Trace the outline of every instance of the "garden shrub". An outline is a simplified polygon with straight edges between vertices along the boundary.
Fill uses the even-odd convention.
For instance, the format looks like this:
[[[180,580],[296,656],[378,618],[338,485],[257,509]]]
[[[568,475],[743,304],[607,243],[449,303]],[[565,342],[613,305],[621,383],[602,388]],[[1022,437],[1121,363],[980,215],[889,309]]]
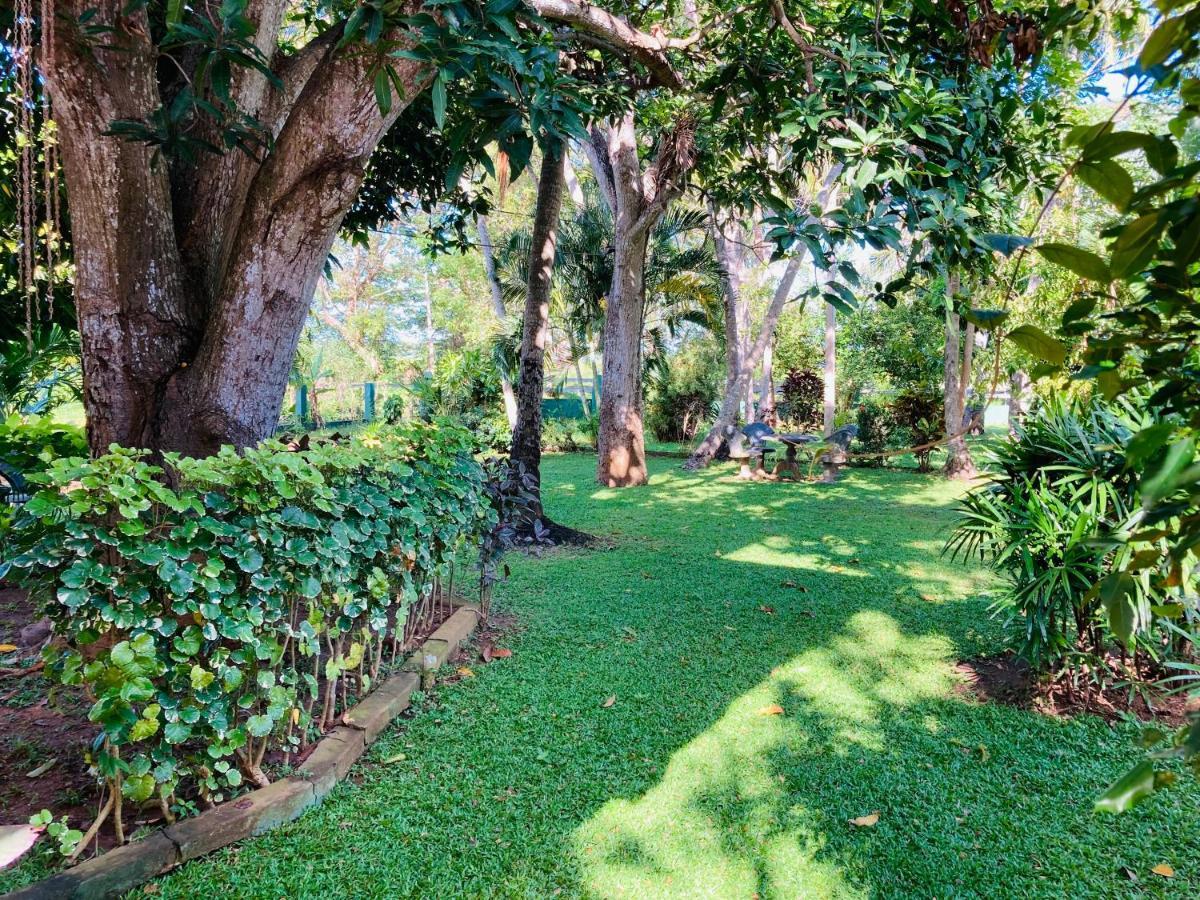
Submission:
[[[44,470],[56,458],[86,455],[88,449],[83,428],[54,421],[47,417],[14,415],[0,421],[0,462],[26,475]]]
[[[648,377],[646,425],[657,440],[667,442],[689,442],[696,438],[715,417],[720,391],[719,376],[724,370],[724,364],[713,341],[697,340],[684,346],[663,370],[652,371]]]
[[[1142,513],[1136,475],[1126,464],[1126,451],[1133,433],[1154,423],[1135,419],[1129,409],[1101,402],[1051,398],[1019,428],[1015,436],[995,446],[987,463],[991,481],[959,502],[960,517],[946,548],[953,556],[977,556],[1005,575],[1010,586],[994,606],[1013,626],[1017,652],[1041,671],[1086,662],[1093,672],[1104,670],[1104,655],[1114,636],[1130,647],[1148,635],[1155,611],[1178,616],[1185,610],[1164,608],[1149,568],[1129,576],[1119,592],[1092,588],[1112,571],[1127,564],[1128,547],[1118,542],[1100,539],[1102,535],[1129,532]],[[1110,620],[1123,624],[1116,635],[1110,627]],[[1142,648],[1154,650],[1150,641],[1141,640]]]
[[[791,369],[787,374],[781,385],[781,400],[777,407],[777,415],[789,428],[801,431],[819,429],[823,426],[823,406],[824,384],[821,377],[810,371]]]
[[[92,761],[113,796],[139,802],[158,795],[162,804],[218,801],[248,777],[261,784],[267,751],[295,752],[331,724],[353,695],[366,691],[398,649],[408,610],[459,560],[491,542],[498,524],[469,435],[457,427],[416,423],[397,428],[376,428],[346,442],[315,441],[306,450],[290,451],[277,442],[196,460],[167,453],[160,468],[140,450],[116,448],[96,459],[57,459],[43,477],[46,486],[27,503],[8,536],[5,556],[24,585],[43,601],[57,636],[46,652],[46,672],[60,683],[83,686],[93,701],[88,717],[101,728]]]
[[[891,407],[891,423],[895,428],[903,430],[907,437],[906,446],[920,446],[937,440],[944,435],[943,418],[943,400],[938,395],[916,392],[907,392],[896,398]],[[930,471],[930,459],[933,448],[928,448],[915,452],[919,471],[924,472]]]
[[[861,402],[856,411],[857,436],[858,450],[865,453],[880,453],[886,450],[888,435],[888,412],[883,405],[873,400],[868,399]],[[883,457],[865,457],[858,460],[863,466],[879,466],[883,464]]]
[[[543,419],[541,427],[541,449],[546,452],[574,452],[585,448],[577,439],[576,432],[577,424],[585,424],[578,420],[568,419]]]

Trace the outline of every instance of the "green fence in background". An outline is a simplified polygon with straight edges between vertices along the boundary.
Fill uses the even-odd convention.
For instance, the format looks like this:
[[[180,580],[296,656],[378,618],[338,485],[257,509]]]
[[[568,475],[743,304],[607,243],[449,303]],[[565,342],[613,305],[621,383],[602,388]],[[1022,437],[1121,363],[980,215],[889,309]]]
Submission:
[[[403,384],[364,382],[324,386],[316,393],[317,405],[311,386],[307,384],[296,385],[293,390],[293,409],[291,415],[285,415],[277,430],[311,430],[315,428],[341,428],[369,423],[375,420],[382,411],[384,401],[395,392],[405,389]],[[543,398],[542,411],[544,419],[573,420],[584,419],[598,408],[601,378],[597,376],[593,379],[566,379],[556,384],[556,396]],[[315,420],[317,411],[320,415],[319,425]]]

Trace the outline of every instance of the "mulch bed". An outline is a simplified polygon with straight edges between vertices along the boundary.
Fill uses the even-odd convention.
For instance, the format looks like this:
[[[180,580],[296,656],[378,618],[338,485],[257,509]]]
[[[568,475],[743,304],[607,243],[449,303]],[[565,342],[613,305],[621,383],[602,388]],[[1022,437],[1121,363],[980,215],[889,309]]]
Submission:
[[[83,759],[96,728],[87,720],[88,704],[81,691],[66,686],[55,689],[42,678],[38,661],[48,629],[38,627],[37,609],[22,590],[0,587],[0,644],[17,646],[19,650],[0,653],[4,673],[0,678],[0,797],[0,824],[22,824],[43,808],[68,815],[73,828],[87,823],[94,816],[97,787]],[[37,775],[30,775],[51,762],[49,768]]]
[[[1105,691],[1073,689],[1066,679],[1040,680],[1036,678],[1027,663],[1011,654],[1002,656],[976,658],[957,663],[956,670],[963,680],[958,689],[959,693],[982,702],[994,702],[1057,717],[1068,717],[1087,712],[1113,722],[1131,716],[1143,721],[1155,721],[1174,727],[1184,723],[1189,712],[1200,707],[1200,701],[1190,699],[1184,694],[1166,694],[1148,684],[1142,690],[1134,691],[1127,687],[1109,689]]]

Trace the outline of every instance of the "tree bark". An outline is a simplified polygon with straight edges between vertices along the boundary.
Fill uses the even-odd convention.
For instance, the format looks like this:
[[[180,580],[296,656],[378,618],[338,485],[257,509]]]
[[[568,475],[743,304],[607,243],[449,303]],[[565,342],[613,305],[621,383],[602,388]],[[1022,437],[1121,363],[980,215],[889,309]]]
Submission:
[[[478,215],[476,220],[485,272],[489,286],[494,314],[502,328],[506,327],[507,315],[500,283],[496,271],[494,250],[486,216]],[[506,416],[510,429],[515,428],[517,421],[517,403],[511,380],[507,372],[500,371],[501,390]]]
[[[1019,426],[1023,421],[1029,409],[1030,379],[1027,373],[1022,370],[1016,370],[1010,377],[1009,387],[1008,424],[1010,434],[1015,435]]]
[[[541,433],[545,350],[549,327],[550,292],[564,184],[563,142],[551,139],[544,144],[539,178],[528,271],[526,299],[523,320],[519,378],[517,388],[517,420],[513,431],[510,458],[513,465],[521,468],[534,496],[528,511],[531,518],[540,519],[542,515],[540,487]]]
[[[645,258],[649,235],[669,206],[682,193],[695,156],[691,121],[684,121],[662,139],[654,162],[644,170],[639,160],[633,114],[627,114],[604,129],[594,130],[590,153],[602,194],[612,202],[614,225],[614,265],[611,288],[607,299],[603,337],[603,376],[599,414],[597,482],[614,488],[646,484],[647,477],[642,410],[641,346],[645,313]]]
[[[423,274],[423,283],[425,327],[426,361],[426,371],[431,377],[436,367],[436,358],[435,337],[433,323],[433,306],[428,264],[426,264]]]
[[[823,434],[827,438],[833,433],[835,426],[837,380],[836,375],[836,332],[837,328],[836,311],[831,304],[825,302],[824,319],[823,397]]]
[[[959,280],[957,275],[950,275],[947,280],[947,300],[945,324],[944,377],[944,423],[948,440],[946,447],[948,456],[943,471],[946,476],[955,479],[969,479],[975,477],[976,469],[965,439],[963,423],[966,380],[969,380],[970,349],[960,355],[961,324],[959,315],[953,310],[953,297],[958,292]],[[973,329],[968,336],[973,342]]]
[[[155,147],[107,135],[113,121],[152,122],[169,98],[169,83],[179,72],[162,62],[146,7],[119,0],[60,0],[54,47],[41,63],[60,136],[77,267],[75,286],[85,384],[84,400],[92,453],[104,452],[111,443],[205,456],[225,444],[248,447],[274,431],[295,349],[332,242],[361,184],[370,154],[405,107],[429,85],[436,71],[432,63],[388,56],[401,87],[387,115],[381,113],[372,87],[380,53],[356,43],[340,47],[341,27],[332,28],[289,56],[277,54],[288,0],[248,0],[245,15],[255,30],[251,38],[273,65],[276,80],[235,65],[229,91],[240,113],[262,122],[274,143],[257,153],[196,154],[192,159],[161,157]],[[665,54],[675,41],[635,30],[626,21],[578,0],[528,0],[533,10],[611,45],[645,64],[658,84],[680,84]],[[386,38],[398,50],[412,44],[413,33],[397,27]],[[86,12],[89,32],[105,31],[101,40],[83,34],[79,17]],[[211,138],[212,124],[201,122],[193,136]],[[417,13],[418,0],[395,12]]]
[[[762,372],[759,393],[759,402],[755,417],[758,421],[770,424],[774,417],[775,411],[775,392],[773,376],[773,351],[774,341],[773,337],[765,347],[762,360]]]

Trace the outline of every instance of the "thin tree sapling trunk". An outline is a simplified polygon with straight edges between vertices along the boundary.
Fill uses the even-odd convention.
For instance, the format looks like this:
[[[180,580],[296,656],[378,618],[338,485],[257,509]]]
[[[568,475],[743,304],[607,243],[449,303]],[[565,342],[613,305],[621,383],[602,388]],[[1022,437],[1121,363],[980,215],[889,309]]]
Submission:
[[[504,328],[507,323],[507,313],[504,302],[502,289],[496,271],[494,247],[491,238],[487,218],[478,214],[476,221],[485,273],[489,286],[493,311],[499,324]],[[507,372],[502,370],[500,374],[501,390],[506,416],[510,429],[515,428],[517,420],[517,405],[512,383]]]
[[[956,273],[947,278],[947,296],[945,324],[944,375],[944,422],[946,434],[949,438],[946,445],[947,459],[943,472],[948,477],[956,479],[969,479],[975,477],[976,469],[963,433],[965,385],[970,373],[965,369],[970,363],[970,350],[965,354],[960,353],[961,326],[959,315],[954,311],[953,303],[960,282]],[[972,331],[969,339],[974,340]]]

